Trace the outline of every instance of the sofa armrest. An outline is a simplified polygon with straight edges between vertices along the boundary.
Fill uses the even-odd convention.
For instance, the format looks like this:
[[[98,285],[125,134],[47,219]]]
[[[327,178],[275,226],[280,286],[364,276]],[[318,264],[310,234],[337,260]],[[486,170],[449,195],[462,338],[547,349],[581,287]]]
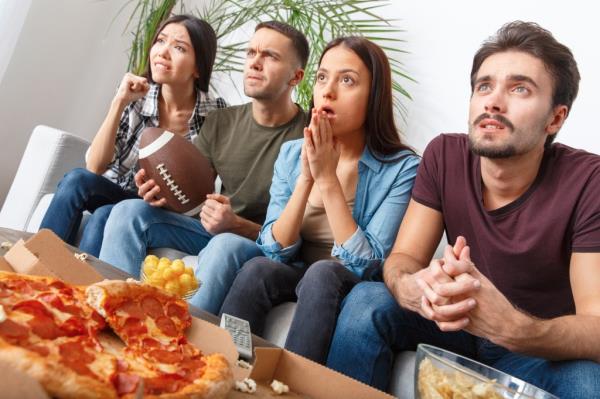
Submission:
[[[41,125],[34,128],[20,163],[11,187],[0,212],[0,226],[20,230],[29,231],[29,222],[41,199],[44,195],[54,192],[59,181],[65,173],[77,167],[85,167],[84,155],[86,150],[89,146],[89,142],[72,134],[46,126]]]

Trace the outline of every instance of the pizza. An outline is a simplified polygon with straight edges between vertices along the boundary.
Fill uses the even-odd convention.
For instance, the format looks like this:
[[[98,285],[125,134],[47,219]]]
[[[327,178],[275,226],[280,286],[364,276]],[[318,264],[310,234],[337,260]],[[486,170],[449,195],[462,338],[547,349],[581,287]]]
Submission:
[[[30,276],[0,271],[0,359],[36,378],[52,396],[63,398],[133,398],[139,391],[149,398],[223,398],[232,387],[232,374],[227,360],[222,354],[203,355],[200,350],[187,341],[184,331],[192,324],[186,302],[154,287],[134,281],[105,281],[86,287],[71,286],[55,278]]]

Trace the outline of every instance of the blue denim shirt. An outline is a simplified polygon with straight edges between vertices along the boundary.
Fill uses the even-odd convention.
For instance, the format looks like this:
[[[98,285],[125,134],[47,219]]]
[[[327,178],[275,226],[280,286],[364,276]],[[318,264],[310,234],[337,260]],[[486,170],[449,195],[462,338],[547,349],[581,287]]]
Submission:
[[[352,215],[358,227],[352,236],[343,243],[334,243],[331,254],[339,259],[344,266],[361,278],[368,279],[378,272],[384,259],[390,252],[409,201],[420,158],[409,151],[405,151],[389,156],[390,160],[406,154],[399,161],[384,163],[376,159],[366,147],[358,163],[358,181]],[[293,192],[298,177],[301,172],[300,156],[303,139],[287,142],[283,144],[274,166],[274,173],[270,190],[270,200],[265,221],[257,240],[258,245],[267,257],[284,263],[305,266],[296,258],[302,243],[302,238],[284,249],[272,236],[272,224],[278,219]]]

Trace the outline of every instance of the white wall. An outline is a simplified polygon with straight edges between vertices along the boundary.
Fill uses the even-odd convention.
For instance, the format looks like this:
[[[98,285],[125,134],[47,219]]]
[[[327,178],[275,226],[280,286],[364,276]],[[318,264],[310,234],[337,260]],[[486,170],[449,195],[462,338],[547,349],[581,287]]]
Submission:
[[[101,123],[111,98],[126,67],[129,35],[122,35],[126,14],[119,17],[111,28],[111,22],[125,2],[121,0],[33,0],[9,63],[0,84],[0,140],[2,144],[0,163],[0,204],[4,201],[33,127],[39,124],[45,124],[91,138]]]
[[[397,24],[407,31],[397,36],[406,41],[403,48],[411,52],[403,57],[407,72],[417,80],[417,84],[405,82],[414,100],[407,103],[408,117],[406,124],[400,123],[407,142],[421,152],[432,137],[441,132],[465,132],[469,94],[469,73],[473,55],[483,40],[494,33],[503,23],[517,19],[536,21],[554,33],[558,40],[569,46],[577,59],[582,77],[579,96],[568,120],[556,140],[600,154],[600,140],[595,137],[594,119],[597,103],[593,97],[600,87],[600,56],[596,42],[600,35],[600,25],[596,21],[593,2],[577,2],[567,6],[558,0],[534,1],[507,0],[497,5],[493,5],[464,0],[449,2],[438,0],[423,0],[415,2],[394,2],[381,12],[387,17],[400,19]],[[0,204],[5,197],[32,129],[36,124],[47,124],[91,138],[102,121],[117,84],[125,69],[129,35],[121,35],[127,11],[110,27],[111,22],[124,0],[33,0],[8,68],[0,84],[0,139],[2,143],[0,162]],[[229,87],[221,86],[222,92],[232,104],[247,100]],[[188,1],[193,7],[205,4],[205,0]]]

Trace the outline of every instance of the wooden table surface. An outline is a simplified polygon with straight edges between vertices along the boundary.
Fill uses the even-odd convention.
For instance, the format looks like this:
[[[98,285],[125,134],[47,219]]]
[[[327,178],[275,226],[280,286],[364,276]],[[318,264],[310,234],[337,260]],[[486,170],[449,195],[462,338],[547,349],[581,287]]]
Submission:
[[[107,279],[117,279],[124,280],[131,277],[136,278],[117,268],[90,255],[86,261]],[[21,239],[26,240],[31,237],[33,233],[24,232],[16,230],[0,227],[0,242],[7,242],[14,243]],[[220,319],[216,316],[199,308],[190,305],[190,313],[196,317],[214,324],[219,325]],[[252,342],[254,347],[275,347],[275,345],[253,334]],[[78,248],[65,244],[71,250],[75,252],[79,252]],[[7,251],[5,248],[0,248],[0,256],[4,256]]]

